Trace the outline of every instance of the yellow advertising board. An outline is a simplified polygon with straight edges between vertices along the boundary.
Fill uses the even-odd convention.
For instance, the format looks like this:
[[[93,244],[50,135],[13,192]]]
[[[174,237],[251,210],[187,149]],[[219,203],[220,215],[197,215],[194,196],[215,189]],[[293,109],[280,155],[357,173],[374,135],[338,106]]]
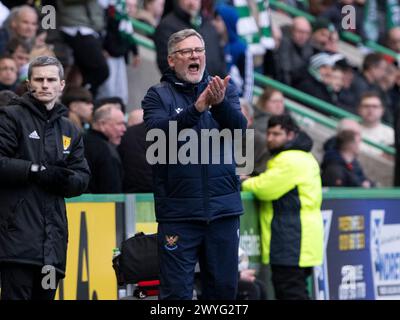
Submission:
[[[112,265],[112,254],[117,242],[116,202],[108,203],[67,203],[67,212],[69,232],[69,237],[66,272],[66,277],[59,287],[57,294],[57,299],[72,300],[113,300],[117,299],[117,286],[115,274]]]

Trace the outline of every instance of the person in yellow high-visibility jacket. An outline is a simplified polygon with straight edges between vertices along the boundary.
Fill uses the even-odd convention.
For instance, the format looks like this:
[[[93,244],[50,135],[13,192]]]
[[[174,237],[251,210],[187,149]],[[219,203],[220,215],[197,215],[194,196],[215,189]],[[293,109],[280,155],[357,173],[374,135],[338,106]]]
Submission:
[[[243,191],[250,191],[261,201],[260,218],[262,245],[262,262],[271,265],[272,281],[277,299],[310,299],[307,291],[306,278],[312,273],[312,267],[322,263],[323,255],[323,223],[320,209],[322,200],[322,193],[320,172],[318,163],[311,153],[312,140],[306,133],[301,131],[293,119],[288,115],[272,116],[268,122],[267,139],[267,146],[273,157],[267,162],[267,170],[259,176],[247,179],[242,184]]]

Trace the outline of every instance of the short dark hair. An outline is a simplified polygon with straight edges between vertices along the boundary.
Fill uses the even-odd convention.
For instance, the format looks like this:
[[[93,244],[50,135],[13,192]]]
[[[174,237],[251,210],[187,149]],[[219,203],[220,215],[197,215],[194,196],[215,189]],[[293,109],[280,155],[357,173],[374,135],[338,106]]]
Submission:
[[[358,106],[360,106],[363,100],[369,98],[378,98],[380,101],[383,108],[384,106],[384,104],[382,98],[378,92],[374,91],[367,91],[363,93],[362,93],[360,97],[358,102]]]
[[[354,143],[356,138],[357,133],[355,131],[351,130],[343,130],[337,134],[336,141],[336,145],[338,150],[341,151],[349,144],[352,143]]]
[[[300,131],[300,128],[295,121],[291,116],[287,114],[282,114],[284,115],[276,115],[271,117],[268,122],[268,129],[279,125],[287,132],[294,132],[296,133]]]
[[[25,52],[30,53],[32,50],[32,43],[26,40],[14,37],[15,38],[11,38],[7,44],[6,48],[6,52],[10,55],[11,55],[16,51],[18,47],[21,47]]]
[[[377,66],[380,62],[384,60],[383,56],[381,54],[377,53],[369,53],[364,59],[362,67],[363,71],[371,69],[373,67]]]
[[[84,87],[72,86],[66,89],[63,94],[61,98],[61,103],[68,107],[73,102],[83,102],[92,103],[93,101],[93,97],[90,91]]]
[[[35,67],[50,66],[54,66],[58,67],[60,80],[64,80],[64,69],[62,65],[58,59],[54,57],[48,56],[39,56],[32,60],[29,65],[28,70],[28,78],[30,81],[32,74],[32,69]]]

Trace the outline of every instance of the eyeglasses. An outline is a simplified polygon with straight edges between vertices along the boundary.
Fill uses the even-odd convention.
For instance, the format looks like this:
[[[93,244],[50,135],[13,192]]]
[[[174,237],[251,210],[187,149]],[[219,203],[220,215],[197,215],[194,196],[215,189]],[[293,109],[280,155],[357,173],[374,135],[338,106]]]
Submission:
[[[205,48],[203,47],[199,47],[195,48],[188,48],[177,50],[171,53],[173,54],[178,53],[182,55],[183,57],[187,58],[192,56],[194,52],[198,55],[203,55],[205,52]]]

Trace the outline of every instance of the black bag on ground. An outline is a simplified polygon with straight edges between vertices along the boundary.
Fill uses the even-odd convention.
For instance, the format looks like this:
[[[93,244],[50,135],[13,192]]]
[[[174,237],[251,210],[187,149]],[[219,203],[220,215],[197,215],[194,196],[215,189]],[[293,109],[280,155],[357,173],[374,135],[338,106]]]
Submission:
[[[157,234],[145,234],[141,232],[126,240],[121,243],[121,253],[119,261],[119,266],[124,278],[125,283],[136,283],[140,281],[155,280],[159,278],[159,268],[157,251]]]

